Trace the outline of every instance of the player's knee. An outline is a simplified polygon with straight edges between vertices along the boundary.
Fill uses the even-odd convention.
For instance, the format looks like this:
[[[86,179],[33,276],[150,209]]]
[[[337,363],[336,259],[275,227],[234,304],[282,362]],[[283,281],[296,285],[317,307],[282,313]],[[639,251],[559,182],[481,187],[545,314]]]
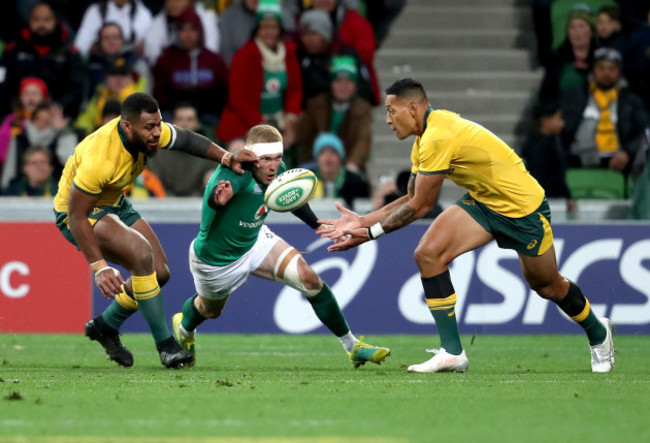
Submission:
[[[543,281],[538,281],[536,282],[529,282],[532,290],[536,292],[539,296],[545,299],[552,300],[558,300],[565,294],[560,294],[561,289],[555,282]]]
[[[322,288],[322,282],[319,277],[305,261],[300,254],[295,254],[289,261],[284,269],[281,281],[288,286],[301,292],[307,296],[313,296],[319,293]]]
[[[132,250],[130,255],[132,260],[131,266],[136,270],[143,272],[154,271],[154,258],[151,246],[148,241],[142,239],[137,245],[133,245]]]
[[[449,263],[446,262],[442,253],[436,248],[430,245],[421,244],[416,247],[414,254],[414,258],[420,269],[425,268],[429,268],[437,266],[445,266]]]

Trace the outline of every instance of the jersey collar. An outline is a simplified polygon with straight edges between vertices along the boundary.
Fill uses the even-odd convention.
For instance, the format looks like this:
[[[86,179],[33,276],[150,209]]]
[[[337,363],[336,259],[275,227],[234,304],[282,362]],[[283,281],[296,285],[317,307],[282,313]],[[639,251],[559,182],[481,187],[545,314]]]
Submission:
[[[124,147],[130,154],[133,158],[134,161],[137,161],[138,157],[139,150],[128,143],[127,139],[122,126],[121,124],[121,120],[119,120],[117,126],[118,134],[122,143]]]
[[[425,113],[424,117],[423,128],[423,134],[426,129],[427,125],[427,121],[428,117],[433,110],[433,108],[429,107]]]

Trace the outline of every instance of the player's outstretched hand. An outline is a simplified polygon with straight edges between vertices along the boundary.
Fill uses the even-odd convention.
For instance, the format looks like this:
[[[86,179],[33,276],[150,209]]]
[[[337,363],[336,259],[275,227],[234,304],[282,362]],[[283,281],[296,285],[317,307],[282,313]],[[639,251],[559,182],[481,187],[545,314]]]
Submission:
[[[121,286],[125,282],[120,273],[117,269],[109,266],[108,266],[98,271],[95,275],[95,283],[106,299],[112,299],[122,291]]]
[[[243,174],[246,169],[251,169],[251,165],[259,166],[259,160],[256,154],[251,151],[247,150],[241,150],[234,153],[230,165],[230,169],[239,174]]]
[[[233,190],[231,185],[229,181],[220,180],[218,183],[214,194],[215,202],[218,206],[223,206],[232,198],[233,194]]]
[[[343,236],[336,239],[335,240],[334,244],[328,247],[328,251],[334,252],[335,251],[344,251],[350,249],[368,241],[369,240],[367,228],[358,228],[350,230],[347,229],[345,230]]]
[[[341,217],[336,220],[317,220],[321,225],[315,232],[323,238],[337,239],[343,236],[345,230],[352,230],[361,227],[360,216],[354,212],[344,207],[338,202],[336,202],[336,207],[341,213]]]

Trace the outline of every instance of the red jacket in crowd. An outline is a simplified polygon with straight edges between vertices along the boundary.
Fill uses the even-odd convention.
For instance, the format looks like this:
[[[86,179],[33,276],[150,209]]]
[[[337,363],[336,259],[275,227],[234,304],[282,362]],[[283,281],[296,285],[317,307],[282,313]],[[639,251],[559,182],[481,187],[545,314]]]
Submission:
[[[263,79],[262,56],[254,40],[251,39],[239,50],[235,54],[232,61],[229,79],[229,100],[222,114],[216,136],[224,142],[228,142],[237,137],[244,137],[250,128],[263,122],[260,110],[261,95],[263,88]],[[300,115],[302,96],[302,85],[300,69],[296,55],[296,46],[291,42],[285,39],[286,52],[285,63],[288,81],[288,85],[284,97],[284,113]]]

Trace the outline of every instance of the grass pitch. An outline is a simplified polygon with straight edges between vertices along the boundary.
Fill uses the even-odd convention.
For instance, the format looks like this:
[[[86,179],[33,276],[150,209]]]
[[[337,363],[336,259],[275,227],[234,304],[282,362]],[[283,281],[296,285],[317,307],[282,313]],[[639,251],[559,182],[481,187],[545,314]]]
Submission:
[[[109,361],[98,344],[78,335],[46,335],[0,334],[0,441],[41,442],[128,442],[233,441],[400,442],[405,441],[502,442],[623,442],[650,441],[650,338],[645,336],[616,336],[617,365],[611,374],[591,374],[586,340],[581,336],[478,336],[470,346],[471,337],[463,337],[471,365],[466,374],[408,374],[405,366],[430,358],[423,350],[437,343],[437,338],[422,336],[368,336],[369,343],[390,347],[394,354],[381,366],[369,364],[355,371],[335,338],[330,336],[248,335],[198,335],[196,367],[190,369],[166,370],[161,367],[150,335],[126,334],[122,339],[134,353],[135,367],[126,370]]]

